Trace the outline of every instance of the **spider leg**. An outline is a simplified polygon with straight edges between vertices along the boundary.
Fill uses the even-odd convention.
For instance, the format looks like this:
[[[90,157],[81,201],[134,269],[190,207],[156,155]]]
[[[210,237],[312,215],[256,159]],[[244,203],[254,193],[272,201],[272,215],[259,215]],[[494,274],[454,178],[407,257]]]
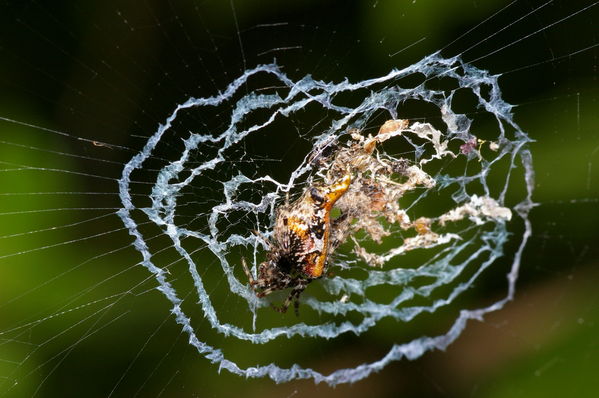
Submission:
[[[257,289],[262,289],[267,286],[268,282],[263,279],[255,279],[251,273],[244,257],[242,257],[242,265],[245,273],[249,281],[250,286],[255,293],[256,293],[257,297],[262,297],[267,294],[269,294],[273,290],[277,290],[271,288],[266,290],[270,290],[266,293],[262,292],[258,292]]]
[[[298,294],[294,301],[294,310],[296,317],[299,317],[299,294]]]
[[[256,284],[256,281],[252,275],[249,269],[245,259],[243,256],[241,259],[243,269],[250,283],[250,285],[252,285]]]
[[[272,244],[267,237],[262,234],[259,230],[252,230],[252,233],[258,237],[267,245],[269,251],[273,249],[273,245]]]
[[[305,289],[307,285],[306,283],[301,283],[294,287],[285,301],[281,307],[272,306],[277,312],[285,313],[292,302],[294,303],[294,307],[296,316],[299,316],[299,297]]]
[[[266,288],[260,292],[256,292],[256,296],[260,298],[264,297],[274,292],[275,291],[280,290],[283,288],[279,285],[273,285],[267,288]],[[264,286],[256,286],[259,288],[263,288]],[[267,283],[263,282],[265,283],[261,283],[259,284],[264,285]],[[257,284],[258,285],[258,281]]]
[[[301,284],[292,291],[294,295],[294,308],[295,314],[298,318],[299,316],[299,306],[300,302],[299,301],[299,297],[303,291],[304,291],[307,286],[307,284]]]

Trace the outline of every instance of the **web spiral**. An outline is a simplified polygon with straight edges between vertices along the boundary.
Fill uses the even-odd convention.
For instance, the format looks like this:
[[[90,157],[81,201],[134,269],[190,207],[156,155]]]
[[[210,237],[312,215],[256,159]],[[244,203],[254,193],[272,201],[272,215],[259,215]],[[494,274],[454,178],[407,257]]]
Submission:
[[[500,309],[513,297],[522,251],[532,230],[526,216],[532,205],[533,172],[527,134],[514,122],[511,106],[502,99],[497,77],[462,62],[458,57],[446,59],[435,53],[415,64],[366,81],[322,82],[306,76],[298,80],[291,79],[276,63],[247,70],[223,91],[212,97],[191,98],[179,105],[124,168],[119,184],[122,209],[118,212],[143,259],[140,263],[152,274],[192,346],[221,369],[247,377],[269,377],[277,382],[309,378],[332,385],[360,380],[395,360],[418,358],[431,349],[443,349],[458,338],[470,319],[481,319],[486,313]],[[371,158],[386,164],[401,164],[420,176],[417,181],[408,174],[385,176],[385,185],[396,189],[392,208],[396,217],[374,212],[374,229],[352,227],[328,261],[328,274],[310,285],[301,297],[300,316],[288,314],[283,317],[269,307],[285,298],[286,292],[259,299],[251,289],[241,266],[241,256],[247,259],[253,272],[265,259],[278,207],[299,197],[306,188],[326,180],[327,165],[313,160],[327,148],[345,148],[358,136],[374,138],[387,121],[407,119],[408,126],[391,134],[373,153]],[[225,338],[257,346],[284,339],[319,339],[326,343],[348,334],[360,336],[391,320],[399,328],[424,314],[434,314],[452,305],[461,306],[443,334],[395,342],[381,359],[328,373],[300,364],[278,364],[276,356],[251,359],[258,365],[244,365],[217,346],[218,339],[204,337],[211,331]],[[457,302],[503,254],[507,242],[517,242],[510,254],[505,296],[479,309]],[[418,109],[421,118],[408,117],[409,109]],[[206,319],[201,328],[193,322],[195,318]],[[152,185],[137,183],[150,178]]]

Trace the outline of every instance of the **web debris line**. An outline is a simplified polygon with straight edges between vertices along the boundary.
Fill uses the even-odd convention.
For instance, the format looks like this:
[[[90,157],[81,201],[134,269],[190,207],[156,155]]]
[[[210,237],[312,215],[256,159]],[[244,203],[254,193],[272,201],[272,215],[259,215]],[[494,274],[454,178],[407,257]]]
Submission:
[[[513,297],[522,252],[532,229],[526,215],[533,206],[531,197],[534,177],[527,136],[512,119],[511,106],[502,100],[497,77],[462,62],[459,57],[446,59],[436,53],[402,70],[393,70],[384,76],[357,82],[326,83],[307,76],[293,82],[275,64],[263,65],[247,70],[217,96],[191,99],[179,105],[124,168],[119,183],[119,193],[123,207],[118,212],[142,257],[141,263],[157,280],[160,292],[173,304],[171,311],[196,350],[221,369],[246,377],[268,377],[277,382],[308,378],[331,385],[357,381],[401,358],[414,359],[433,349],[444,349],[458,338],[470,320],[481,320],[485,314],[500,309]],[[231,292],[245,302],[253,312],[269,306],[247,289],[247,282],[236,277],[228,255],[234,249],[254,247],[254,261],[259,238],[252,234],[241,236],[219,226],[235,212],[266,216],[273,221],[277,202],[285,193],[327,177],[318,168],[315,161],[331,143],[362,137],[355,132],[372,126],[375,114],[385,110],[392,119],[401,113],[401,104],[409,98],[436,105],[446,128],[442,133],[430,124],[417,122],[402,130],[391,130],[386,138],[403,138],[414,147],[413,159],[396,159],[383,152],[377,152],[378,159],[408,162],[413,174],[434,167],[435,160],[462,159],[481,168],[475,175],[453,175],[442,168],[430,176],[430,189],[450,194],[456,206],[446,213],[424,220],[438,230],[451,230],[453,223],[469,220],[472,226],[438,234],[422,226],[421,234],[404,240],[404,244],[382,254],[365,253],[357,242],[353,252],[370,266],[365,280],[338,276],[321,283],[332,298],[328,302],[309,297],[303,304],[322,314],[336,315],[354,311],[364,316],[359,323],[326,321],[322,324],[308,325],[303,322],[251,332],[239,326],[221,321],[198,269],[203,265],[196,263],[182,243],[183,239],[190,238],[202,243],[219,261]],[[386,316],[407,323],[423,312],[433,313],[439,308],[450,304],[476,281],[503,253],[503,245],[512,237],[506,228],[512,213],[504,204],[507,190],[515,176],[509,167],[499,193],[487,185],[486,175],[501,159],[513,165],[520,158],[527,189],[526,197],[512,207],[523,220],[522,239],[507,278],[508,292],[504,298],[485,308],[463,309],[445,334],[433,337],[423,337],[404,344],[395,344],[382,359],[350,369],[340,369],[328,375],[297,365],[285,369],[273,363],[243,369],[218,349],[201,340],[202,331],[194,329],[190,318],[183,310],[179,292],[168,279],[166,269],[154,260],[154,255],[132,214],[139,209],[171,239],[180,257],[185,260],[202,311],[213,330],[225,336],[262,345],[277,338],[297,336],[332,339],[344,333],[362,334]],[[268,175],[250,178],[239,172],[222,181],[222,202],[200,215],[206,219],[208,232],[200,232],[178,224],[179,198],[203,175],[230,161],[231,151],[247,137],[265,130],[279,119],[303,110],[308,104],[316,104],[333,117],[324,120],[329,124],[313,141],[313,149],[291,174],[288,181],[280,182]],[[274,86],[287,88],[287,95],[247,93],[232,104],[228,124],[222,131],[203,134],[190,132],[178,159],[168,163],[158,172],[150,194],[151,207],[137,207],[131,190],[131,174],[144,168],[144,163],[169,135],[178,116],[186,111],[216,108],[230,101],[254,77],[270,76],[279,82]],[[451,110],[455,91],[432,90],[424,84],[440,76],[453,78],[461,89],[467,89],[477,97],[479,107],[496,118],[498,136],[492,141],[479,139],[471,129],[472,120]],[[381,267],[404,255],[413,247],[424,250],[441,246],[441,254],[425,265],[413,268]],[[375,303],[368,299],[366,288],[385,284],[402,287],[401,292],[389,303]],[[400,307],[416,294],[427,299],[439,287],[450,283],[457,284],[447,297],[434,298],[428,306]],[[258,202],[236,199],[240,190],[257,183],[273,187]],[[364,95],[362,102],[353,108],[333,102],[338,94],[354,92]],[[204,144],[218,144],[216,154],[197,165],[190,166],[194,156]],[[394,82],[415,73],[424,74],[426,82],[410,90],[402,88]],[[263,120],[240,129],[246,117],[259,110],[271,110]],[[409,285],[420,276],[434,277],[434,281],[419,287]],[[399,209],[407,225],[415,225],[407,215]],[[349,301],[336,298],[341,292],[352,297]],[[417,201],[426,196],[427,189],[421,188]],[[460,254],[469,254],[468,258],[454,263]],[[475,269],[468,277],[464,272],[467,267]]]

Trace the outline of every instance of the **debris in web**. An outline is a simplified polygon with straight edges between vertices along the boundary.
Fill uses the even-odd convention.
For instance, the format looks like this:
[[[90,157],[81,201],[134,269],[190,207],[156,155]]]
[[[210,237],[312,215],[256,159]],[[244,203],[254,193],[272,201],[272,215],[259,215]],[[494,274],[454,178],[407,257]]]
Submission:
[[[141,264],[153,275],[192,347],[220,368],[245,377],[268,377],[277,382],[309,378],[332,385],[358,381],[395,360],[417,358],[434,349],[444,349],[458,337],[469,321],[499,309],[513,297],[522,251],[532,230],[526,215],[532,206],[533,173],[527,134],[514,122],[511,106],[502,99],[497,77],[462,62],[459,57],[446,59],[435,53],[406,68],[364,81],[323,82],[308,76],[294,81],[275,64],[261,65],[247,71],[216,96],[190,99],[179,105],[124,168],[120,181],[121,217],[142,257]],[[207,341],[207,330],[195,326],[183,300],[190,291],[182,291],[142,229],[148,221],[159,228],[183,261],[201,313],[213,331],[227,338],[263,345],[277,339],[306,338],[336,339],[347,332],[360,336],[384,319],[392,319],[399,327],[424,314],[432,314],[456,304],[457,298],[470,288],[503,256],[506,241],[516,242],[517,251],[507,254],[512,265],[506,273],[506,296],[481,308],[458,308],[444,335],[395,342],[381,359],[325,375],[300,363],[284,367],[274,356],[255,366],[243,366],[221,347]],[[301,303],[302,313],[289,324],[289,317],[277,324],[259,327],[261,318],[273,316],[271,306],[298,285],[285,280],[275,286],[284,295],[255,294],[269,289],[261,263],[279,272],[278,263],[269,258],[269,241],[276,240],[278,216],[291,208],[297,216],[302,199],[314,188],[333,186],[345,177],[349,181],[328,209],[327,239],[305,249],[305,256],[320,250],[322,266],[293,298]],[[311,113],[319,114],[314,125],[297,127],[297,138],[310,145],[282,180],[276,177],[262,157],[251,152],[252,139],[280,140],[278,123],[300,121]],[[138,173],[153,175],[154,184],[144,200],[133,194],[132,176]],[[193,115],[216,115],[217,122],[183,132],[178,120]],[[223,293],[238,312],[250,316],[252,322],[235,321],[220,302]],[[421,118],[406,115],[416,102],[430,113]],[[209,274],[216,268],[227,282],[212,286]],[[458,112],[464,95],[476,101],[471,110]],[[395,287],[383,297],[370,294],[372,287]],[[318,312],[320,323],[303,321],[304,311]],[[240,257],[251,259],[246,276]],[[418,78],[419,84],[403,85],[409,77]],[[170,157],[153,156],[168,150]],[[190,193],[202,192],[189,200]]]

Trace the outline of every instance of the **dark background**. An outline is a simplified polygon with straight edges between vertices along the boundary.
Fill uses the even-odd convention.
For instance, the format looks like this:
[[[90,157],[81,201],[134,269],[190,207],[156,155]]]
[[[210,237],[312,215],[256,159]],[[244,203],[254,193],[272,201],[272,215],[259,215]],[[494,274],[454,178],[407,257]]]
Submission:
[[[590,1],[516,1],[491,19],[486,19],[511,3],[503,1],[372,1],[179,1],[71,2],[7,1],[0,3],[0,118],[0,193],[0,396],[140,396],[391,396],[438,397],[595,396],[598,389],[599,337],[598,243],[599,233],[599,143],[597,19],[599,7]],[[168,311],[169,307],[148,279],[117,218],[109,213],[119,207],[116,182],[121,168],[177,104],[192,96],[214,95],[247,68],[275,60],[294,80],[308,74],[326,81],[361,80],[409,65],[441,48],[444,56],[462,55],[464,60],[500,76],[504,98],[515,106],[516,121],[535,141],[531,146],[536,173],[535,208],[531,214],[534,233],[525,252],[515,301],[483,322],[470,324],[459,340],[444,352],[432,352],[417,360],[394,363],[369,379],[334,389],[305,380],[278,385],[268,380],[247,380],[219,371],[190,348]],[[290,363],[295,359],[325,373],[381,357],[390,344],[372,339],[341,339],[322,349],[315,342],[288,341],[247,360],[249,364],[270,362],[274,352]],[[504,273],[502,269],[478,287],[481,299],[504,295]],[[269,153],[273,142],[255,143]],[[87,194],[41,194],[67,191]],[[77,207],[75,211],[45,210]]]

